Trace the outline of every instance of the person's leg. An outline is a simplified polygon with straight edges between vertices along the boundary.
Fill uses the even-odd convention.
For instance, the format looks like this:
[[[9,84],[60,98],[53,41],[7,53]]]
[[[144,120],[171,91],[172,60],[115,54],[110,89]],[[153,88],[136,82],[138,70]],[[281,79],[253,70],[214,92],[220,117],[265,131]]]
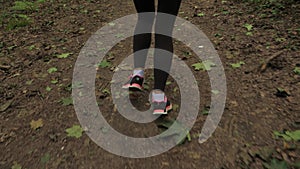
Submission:
[[[153,22],[154,20],[155,4],[154,0],[134,0],[135,7],[138,13],[138,19],[137,24],[135,30],[135,34],[137,34],[140,32],[151,32],[152,30]],[[147,51],[149,50],[144,50],[142,49],[147,49],[150,47],[151,43],[151,33],[146,33],[148,34],[144,34],[134,35],[133,42],[134,62],[134,69],[137,70],[143,70],[145,66],[145,62],[147,57]],[[144,12],[153,12],[153,15],[149,14],[145,15],[146,14],[143,15]],[[142,50],[144,51],[139,51]]]
[[[175,20],[179,10],[181,2],[181,0],[158,0],[158,12],[159,12],[156,18],[155,29],[155,48],[161,49],[166,51],[168,52],[160,52],[156,51],[154,55],[154,65],[156,69],[154,69],[154,76],[155,82],[154,89],[156,89],[156,91],[164,91],[166,83],[170,69],[172,61],[173,51],[172,32],[174,25]],[[160,13],[164,13],[169,14],[174,16],[172,17],[171,17],[167,15],[159,14]],[[167,36],[159,34],[159,33],[163,33],[167,35],[169,36]]]
[[[134,62],[134,69],[132,74],[128,82],[126,82],[123,86],[123,88],[136,89],[141,90],[144,79],[144,70],[146,58],[147,58],[148,50],[151,44],[151,33],[154,19],[155,15],[154,13],[155,11],[155,4],[154,0],[133,0],[136,10],[138,13],[138,20],[135,29],[135,34],[133,38],[133,42]],[[143,32],[150,32],[145,34],[140,34]],[[144,14],[146,13],[144,12],[152,12],[150,13]]]
[[[165,95],[164,90],[171,66],[173,53],[172,31],[173,29],[175,20],[178,13],[181,2],[181,0],[158,0],[158,13],[156,17],[155,30],[155,42],[154,65],[154,89],[152,93],[152,103],[154,110],[154,114],[166,114],[172,109],[172,105]]]

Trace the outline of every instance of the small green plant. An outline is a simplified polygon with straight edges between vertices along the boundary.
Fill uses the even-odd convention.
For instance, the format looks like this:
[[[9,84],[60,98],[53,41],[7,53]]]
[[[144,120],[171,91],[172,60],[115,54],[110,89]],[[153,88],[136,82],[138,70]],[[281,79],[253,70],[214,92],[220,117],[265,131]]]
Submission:
[[[204,70],[208,71],[212,69],[212,67],[216,66],[214,62],[213,64],[213,62],[209,60],[205,60],[205,61],[193,64],[192,66],[193,66],[195,70]]]
[[[243,25],[247,30],[248,32],[251,31],[252,31],[253,27],[253,25],[247,23]]]
[[[62,53],[64,54],[56,55],[57,58],[65,58],[69,57],[72,53]]]
[[[79,138],[82,136],[83,130],[81,127],[82,126],[76,125],[74,125],[70,128],[66,129],[67,135],[68,137],[72,137]]]
[[[45,0],[38,0],[34,2],[27,1],[23,0],[25,1],[15,1],[13,6],[9,9],[11,9],[9,13],[1,16],[0,22],[6,24],[6,29],[8,30],[12,30],[17,28],[26,26],[32,23],[33,22],[31,18],[27,16],[28,12],[31,12],[38,11],[39,7],[39,4],[45,2]],[[5,21],[4,18],[7,18]]]
[[[37,3],[26,1],[15,1],[14,6],[12,8],[13,10],[20,11],[36,11],[38,8]]]
[[[300,67],[295,67],[293,71],[295,74],[300,75]]]
[[[56,79],[49,81],[53,84],[57,84],[58,82],[58,80]]]
[[[30,24],[31,22],[32,24],[32,19],[26,15],[22,14],[13,14],[11,18],[8,21],[6,29],[8,30],[12,30],[16,28],[23,27],[24,27]]]
[[[282,132],[274,131],[274,134],[276,138],[281,137],[286,141],[293,141],[291,140],[296,141],[300,141],[300,130],[295,130],[297,131],[288,131]]]
[[[62,98],[61,101],[64,106],[72,105],[73,104],[73,100],[72,97],[68,97],[66,98]]]
[[[197,16],[202,17],[205,15],[203,12],[199,12],[197,15]]]
[[[24,0],[25,1],[16,1],[14,2],[14,6],[10,9],[17,11],[38,11],[39,7],[40,2],[41,3],[43,3],[46,1],[44,0],[38,0],[34,2],[32,2]]]
[[[111,65],[111,63],[105,59],[103,60],[99,63],[98,64],[97,66],[103,68],[110,67]]]
[[[28,50],[32,51],[32,50],[36,48],[36,46],[34,45],[32,45],[28,47]]]
[[[47,86],[46,89],[46,91],[50,92],[52,89],[51,87]]]
[[[232,68],[239,68],[246,63],[242,61],[239,61],[241,62],[231,64]]]
[[[253,35],[252,30],[253,30],[253,26],[254,25],[250,24],[247,23],[242,26],[245,27],[247,31],[246,34],[248,36],[249,36]]]
[[[57,70],[57,68],[56,67],[52,67],[48,69],[47,72],[51,74],[52,73],[56,72]]]

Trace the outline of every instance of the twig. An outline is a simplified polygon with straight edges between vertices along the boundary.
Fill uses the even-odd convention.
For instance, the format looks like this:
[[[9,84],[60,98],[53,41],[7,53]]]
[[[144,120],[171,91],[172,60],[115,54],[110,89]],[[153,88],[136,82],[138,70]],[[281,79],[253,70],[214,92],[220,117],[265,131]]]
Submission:
[[[1,65],[0,63],[0,69],[8,69],[12,66],[6,65]]]
[[[280,50],[282,51],[279,51],[269,57],[265,62],[261,64],[259,70],[261,71],[259,72],[264,72],[267,68],[269,63],[274,59],[279,56],[284,52],[286,51],[284,50]]]

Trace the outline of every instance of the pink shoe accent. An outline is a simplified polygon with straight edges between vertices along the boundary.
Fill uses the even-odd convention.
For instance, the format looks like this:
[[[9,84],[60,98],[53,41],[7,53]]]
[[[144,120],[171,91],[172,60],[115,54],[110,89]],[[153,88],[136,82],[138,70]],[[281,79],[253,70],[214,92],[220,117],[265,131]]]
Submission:
[[[153,114],[157,115],[162,114],[166,114],[168,113],[163,110],[154,110]]]
[[[133,83],[133,84],[128,87],[134,87],[140,89],[142,89],[142,86],[138,85],[140,84]]]

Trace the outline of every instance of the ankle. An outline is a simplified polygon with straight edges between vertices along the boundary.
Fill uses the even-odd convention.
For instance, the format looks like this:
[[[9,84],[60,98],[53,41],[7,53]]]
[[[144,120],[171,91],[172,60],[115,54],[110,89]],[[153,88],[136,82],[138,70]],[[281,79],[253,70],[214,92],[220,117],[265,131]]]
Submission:
[[[144,77],[144,69],[142,68],[135,68],[133,71],[133,76],[137,75],[143,77]]]
[[[163,94],[165,93],[161,90],[159,89],[155,89],[151,92],[153,92],[153,94]]]

